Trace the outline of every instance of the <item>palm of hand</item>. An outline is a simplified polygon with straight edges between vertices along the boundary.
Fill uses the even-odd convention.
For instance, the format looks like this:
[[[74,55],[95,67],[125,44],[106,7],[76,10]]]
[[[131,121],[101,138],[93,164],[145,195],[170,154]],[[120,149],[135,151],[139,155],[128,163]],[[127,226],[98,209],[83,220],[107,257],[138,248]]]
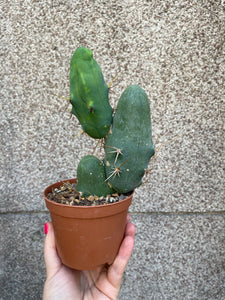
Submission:
[[[63,265],[62,264],[57,273],[51,278],[46,280],[45,289],[47,291],[51,291],[51,294],[46,295],[46,299],[97,299],[101,300],[106,299],[117,299],[118,294],[120,286],[115,286],[109,281],[110,267],[108,273],[106,268],[100,266],[98,269],[89,271],[83,271],[73,270]]]

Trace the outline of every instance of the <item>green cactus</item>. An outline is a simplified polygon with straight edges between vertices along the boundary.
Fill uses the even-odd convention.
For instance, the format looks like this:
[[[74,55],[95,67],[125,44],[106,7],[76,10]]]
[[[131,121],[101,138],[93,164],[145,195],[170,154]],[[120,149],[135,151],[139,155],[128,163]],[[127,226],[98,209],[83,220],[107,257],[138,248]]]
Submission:
[[[76,115],[81,124],[84,131],[93,138],[103,138],[109,131],[112,120],[112,108],[109,103],[108,96],[108,88],[104,80],[102,72],[98,64],[93,57],[92,51],[84,47],[79,47],[73,54],[70,65],[70,98],[72,106],[72,113]]]
[[[109,185],[106,181],[105,169],[102,161],[99,160],[99,159],[92,155],[88,155],[84,157],[83,157],[78,166],[77,171],[77,187],[76,187],[79,192],[82,192],[82,195],[85,197],[92,195],[100,196],[104,196],[111,195],[114,191]]]
[[[114,192],[125,193],[132,191],[142,183],[142,178],[148,166],[149,160],[155,153],[152,139],[150,109],[148,98],[144,90],[139,85],[131,85],[122,93],[114,116],[112,116],[112,109],[109,103],[108,96],[108,88],[105,83],[101,69],[93,57],[92,51],[86,48],[82,47],[76,50],[72,57],[70,67],[70,95],[72,107],[72,112],[79,120],[85,132],[94,138],[105,138],[105,159],[102,161],[92,155],[85,156],[79,163],[77,171],[77,190],[81,192],[85,197],[90,195],[105,196]]]
[[[121,193],[125,193],[131,191],[142,183],[142,178],[148,165],[150,159],[154,154],[154,147],[152,141],[151,123],[150,114],[150,105],[146,94],[142,88],[137,85],[131,85],[124,91],[119,100],[116,112],[113,119],[113,125],[111,131],[107,136],[105,140],[105,163],[106,175],[111,186],[117,191]]]

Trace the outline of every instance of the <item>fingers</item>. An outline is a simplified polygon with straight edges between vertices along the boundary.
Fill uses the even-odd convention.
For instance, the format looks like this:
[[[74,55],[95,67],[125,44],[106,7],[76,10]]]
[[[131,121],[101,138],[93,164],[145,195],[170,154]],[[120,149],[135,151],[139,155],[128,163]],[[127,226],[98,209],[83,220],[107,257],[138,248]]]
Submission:
[[[123,275],[124,272],[132,253],[134,245],[135,227],[135,225],[131,223],[127,223],[125,232],[125,236],[123,240],[117,256],[115,260],[108,270],[108,279],[111,283],[113,286],[118,288],[120,287]]]
[[[127,214],[126,223],[127,225],[130,221],[130,216],[131,215]]]
[[[55,239],[53,227],[51,222],[47,222],[45,226],[46,230],[45,229],[46,235],[46,236],[44,244],[44,256],[46,267],[47,278],[54,276],[61,266],[61,261],[57,253],[55,241]]]

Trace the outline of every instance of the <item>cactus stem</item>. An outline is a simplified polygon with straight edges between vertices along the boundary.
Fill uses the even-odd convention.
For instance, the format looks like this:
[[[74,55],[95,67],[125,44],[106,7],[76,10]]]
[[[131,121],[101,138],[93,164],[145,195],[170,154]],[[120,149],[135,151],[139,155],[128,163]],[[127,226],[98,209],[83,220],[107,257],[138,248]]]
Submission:
[[[81,98],[82,100],[89,109],[91,113],[94,113],[94,109],[92,105],[91,107],[83,98]]]

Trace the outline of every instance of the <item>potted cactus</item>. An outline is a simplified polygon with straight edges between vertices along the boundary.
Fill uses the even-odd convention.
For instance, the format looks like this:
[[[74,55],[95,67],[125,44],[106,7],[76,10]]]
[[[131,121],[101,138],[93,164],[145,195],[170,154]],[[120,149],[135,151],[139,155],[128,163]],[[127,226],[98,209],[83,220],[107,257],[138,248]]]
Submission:
[[[132,85],[127,87],[120,97],[114,114],[108,98],[108,87],[105,82],[101,69],[93,57],[92,51],[81,46],[73,54],[70,66],[70,100],[72,107],[72,113],[78,118],[84,131],[91,137],[95,139],[103,139],[105,156],[103,161],[90,154],[82,158],[77,169],[77,179],[68,180],[54,184],[46,188],[44,192],[44,197],[51,216],[56,237],[56,242],[58,251],[64,264],[72,268],[81,270],[90,269],[105,263],[111,264],[115,258],[124,234],[127,212],[132,199],[134,189],[142,184],[142,179],[150,159],[154,154],[154,147],[152,141],[150,110],[149,101],[145,92],[139,85]],[[49,197],[50,193],[58,193],[63,183],[68,182],[75,185],[78,200],[69,205],[55,202]],[[80,206],[82,200],[92,197],[103,198],[111,197],[122,194],[125,199],[112,203],[90,206],[85,205]]]

